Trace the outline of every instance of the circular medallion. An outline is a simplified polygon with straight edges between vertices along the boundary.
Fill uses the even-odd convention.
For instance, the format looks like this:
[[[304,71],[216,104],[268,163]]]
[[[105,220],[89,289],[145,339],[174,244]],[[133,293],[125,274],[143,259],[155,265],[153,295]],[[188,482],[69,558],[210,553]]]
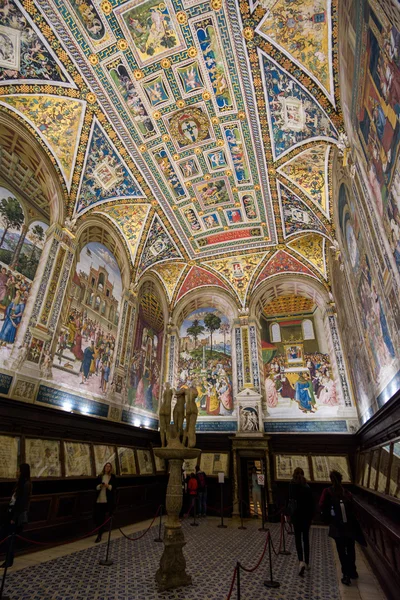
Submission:
[[[126,51],[128,48],[128,44],[126,40],[124,39],[119,39],[117,43],[117,48],[121,51]]]

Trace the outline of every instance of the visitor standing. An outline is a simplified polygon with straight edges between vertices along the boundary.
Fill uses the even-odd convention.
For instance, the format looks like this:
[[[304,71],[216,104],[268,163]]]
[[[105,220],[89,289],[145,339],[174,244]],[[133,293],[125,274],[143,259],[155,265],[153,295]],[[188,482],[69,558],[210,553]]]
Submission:
[[[114,510],[116,487],[116,477],[112,471],[112,466],[110,462],[107,462],[104,466],[103,470],[97,479],[96,484],[97,495],[94,513],[94,520],[97,528],[99,526],[98,534],[95,543],[99,543],[101,541],[104,530],[104,526],[100,527],[104,523],[108,515],[110,518]]]
[[[344,489],[342,485],[342,476],[340,472],[333,470],[330,474],[330,479],[333,485],[323,491],[320,501],[321,512],[325,522],[329,524],[329,536],[335,540],[336,546],[342,569],[342,583],[347,586],[351,585],[351,579],[357,579],[358,575],[356,567],[355,540],[366,547],[366,541],[354,512],[354,505],[351,493]]]
[[[258,509],[262,510],[261,505],[261,487],[258,482],[257,474],[257,470],[255,466],[252,468],[251,481],[251,490],[253,502],[254,512],[254,518],[258,518]]]
[[[197,492],[197,496],[198,516],[206,517],[207,509],[207,481],[206,474],[202,471],[198,465],[196,465],[196,477],[198,485]]]
[[[18,479],[8,506],[5,522],[0,533],[0,540],[12,534],[20,534],[28,520],[28,515],[32,490],[30,474],[30,464],[24,463],[19,465],[19,470],[17,474]],[[14,558],[14,547],[15,539],[11,536],[7,548],[6,559],[0,568],[8,568],[13,566]]]
[[[188,513],[189,514],[191,510],[195,507],[196,500],[197,498],[198,484],[196,476],[194,473],[191,473],[188,483],[188,488],[189,496],[191,501],[190,506]]]
[[[299,576],[303,577],[305,570],[310,568],[310,554],[309,533],[314,510],[314,504],[311,489],[307,483],[303,469],[299,467],[294,470],[289,489],[289,496],[286,513],[289,517],[294,529],[296,549],[299,562]]]

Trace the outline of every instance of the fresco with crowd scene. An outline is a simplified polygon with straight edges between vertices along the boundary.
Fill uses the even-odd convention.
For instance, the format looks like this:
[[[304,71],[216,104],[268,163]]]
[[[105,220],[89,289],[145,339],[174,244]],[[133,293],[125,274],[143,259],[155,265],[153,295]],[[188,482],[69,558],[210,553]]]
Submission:
[[[52,372],[52,380],[80,393],[87,392],[105,397],[111,389],[115,348],[118,326],[122,289],[121,275],[114,255],[102,244],[90,241],[81,251],[64,304],[65,318],[60,331],[55,350]]]
[[[20,325],[45,241],[45,235],[48,225],[38,220],[32,221],[27,225],[24,210],[18,199],[6,188],[0,186],[0,361],[3,362],[10,354]]]
[[[266,404],[269,416],[273,418],[333,418],[337,416],[341,402],[337,390],[337,384],[334,379],[329,355],[319,345],[316,330],[316,325],[311,313],[310,315],[299,315],[262,319],[262,352],[265,381]]]
[[[230,327],[228,318],[215,308],[208,307],[196,310],[187,316],[180,327],[180,341],[178,371],[178,388],[185,388],[191,385],[196,387],[198,391],[196,402],[199,410],[199,417],[214,416],[231,416],[234,410],[232,380],[232,368]]]

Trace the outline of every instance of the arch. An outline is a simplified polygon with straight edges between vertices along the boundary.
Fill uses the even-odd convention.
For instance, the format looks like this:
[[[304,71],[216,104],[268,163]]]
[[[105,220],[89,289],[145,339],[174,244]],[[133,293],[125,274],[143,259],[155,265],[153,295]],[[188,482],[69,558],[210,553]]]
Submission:
[[[262,312],[263,306],[273,299],[285,295],[292,295],[303,296],[312,300],[321,310],[325,311],[330,300],[329,293],[325,286],[316,279],[307,275],[292,274],[276,274],[261,283],[256,289],[252,296],[249,308],[249,314],[254,318],[258,318],[258,315]]]
[[[238,306],[229,293],[218,287],[208,287],[199,294],[199,290],[194,289],[180,299],[173,309],[171,316],[171,322],[179,328],[187,316],[196,309],[214,306],[228,317],[230,322],[238,318],[239,314]]]
[[[156,293],[161,302],[163,317],[164,327],[169,321],[170,315],[168,305],[168,298],[165,290],[163,285],[157,276],[149,272],[144,275],[141,279],[138,285],[138,300],[139,304],[142,296],[146,293]]]
[[[121,239],[117,228],[108,218],[102,215],[92,214],[86,216],[78,221],[78,227],[75,235],[77,246],[75,257],[75,263],[79,258],[80,252],[84,246],[91,242],[97,242],[103,244],[114,256],[120,272],[122,281],[122,285],[124,289],[129,289],[131,281],[131,266],[129,254],[125,245]]]
[[[27,226],[32,221],[41,218],[49,221],[50,225],[56,223],[63,225],[66,215],[66,201],[60,177],[46,152],[25,125],[4,111],[0,110],[0,144],[2,151],[0,155],[0,182],[10,189],[19,200],[34,208],[37,214],[27,219]]]

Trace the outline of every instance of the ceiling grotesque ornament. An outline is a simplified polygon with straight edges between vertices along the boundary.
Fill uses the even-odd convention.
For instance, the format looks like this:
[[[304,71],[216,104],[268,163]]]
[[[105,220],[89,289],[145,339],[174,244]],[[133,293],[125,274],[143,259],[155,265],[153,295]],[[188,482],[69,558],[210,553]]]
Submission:
[[[318,144],[296,156],[282,166],[278,168],[278,172],[283,175],[292,183],[300,188],[322,211],[325,216],[329,219],[329,201],[328,170],[330,146],[325,144]]]
[[[186,263],[181,263],[175,262],[167,263],[155,264],[152,270],[156,272],[163,284],[168,296],[168,300],[171,301],[175,290],[177,287],[180,279],[183,272],[187,266]]]
[[[82,213],[95,205],[108,200],[116,199],[144,197],[143,191],[128,170],[112,143],[99,123],[94,119],[91,132],[81,184],[79,191],[76,209],[77,213]]]
[[[104,214],[114,222],[122,234],[130,251],[132,262],[134,264],[138,247],[140,240],[141,234],[144,229],[147,218],[150,210],[150,206],[145,204],[128,204],[124,205],[120,204],[116,205],[114,204],[109,206],[101,206],[96,213]]]
[[[332,35],[331,0],[305,0],[297,2],[282,0],[267,2],[263,1],[263,6],[269,9],[256,30],[264,36],[281,50],[292,60],[303,69],[319,84],[330,100],[334,104],[334,93],[332,55]]]
[[[84,114],[84,103],[80,100],[43,95],[18,95],[5,97],[0,101],[4,102],[23,118],[27,120],[48,146],[56,158],[65,179],[68,190],[70,187]]]
[[[261,0],[244,0],[240,4],[197,0],[127,0],[86,0],[84,4],[75,0],[8,0],[2,10],[0,32],[7,41],[5,55],[0,57],[0,110],[26,124],[48,154],[57,171],[65,198],[66,216],[71,218],[94,212],[112,221],[129,249],[137,281],[149,268],[157,272],[172,303],[196,287],[218,286],[231,291],[243,305],[268,255],[270,269],[310,274],[326,283],[323,237],[333,237],[329,176],[341,124],[337,77],[337,0]]]
[[[326,240],[322,237],[314,234],[306,235],[289,242],[288,246],[302,257],[312,264],[321,274],[325,279],[327,275],[325,251]]]

